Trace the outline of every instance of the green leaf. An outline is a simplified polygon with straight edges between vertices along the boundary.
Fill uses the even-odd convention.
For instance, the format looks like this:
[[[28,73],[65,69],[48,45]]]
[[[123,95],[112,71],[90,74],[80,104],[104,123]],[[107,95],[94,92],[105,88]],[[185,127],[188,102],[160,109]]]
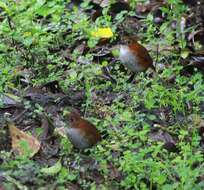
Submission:
[[[112,48],[112,51],[111,51],[114,57],[119,57],[119,46],[115,46],[116,47]]]
[[[47,7],[43,7],[39,8],[36,12],[41,16],[44,16],[45,17],[49,15],[50,13],[49,8]]]
[[[50,175],[54,175],[58,173],[61,169],[62,167],[61,160],[59,160],[59,161],[54,164],[54,165],[50,167],[42,168],[40,171],[45,174]]]
[[[0,1],[0,8],[4,9],[6,12],[6,13],[10,15],[11,12],[7,5],[3,2]]]
[[[131,121],[132,119],[131,120],[132,115],[131,112],[127,111],[124,111],[120,116],[120,120],[123,121]]]
[[[9,93],[5,93],[5,97],[6,96],[14,100],[15,102],[20,103],[21,102],[21,98],[17,96],[16,96],[13,94]]]
[[[185,49],[181,51],[181,57],[184,59],[186,59],[189,55],[190,52],[188,52],[190,51]]]

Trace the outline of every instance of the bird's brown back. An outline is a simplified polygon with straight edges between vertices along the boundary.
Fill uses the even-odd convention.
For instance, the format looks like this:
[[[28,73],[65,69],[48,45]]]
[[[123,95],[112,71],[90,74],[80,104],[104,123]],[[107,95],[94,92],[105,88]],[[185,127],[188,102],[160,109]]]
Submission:
[[[153,61],[146,48],[137,42],[133,44],[129,44],[129,47],[134,54],[136,55],[139,60],[139,63],[146,69],[150,67],[154,69],[153,62]]]
[[[101,140],[101,136],[99,132],[95,126],[87,120],[80,117],[78,113],[74,112],[70,113],[69,117],[70,127],[73,128],[77,128],[81,130],[84,134],[84,137],[85,135],[87,139],[88,138],[91,143],[91,144],[95,144],[97,142]]]

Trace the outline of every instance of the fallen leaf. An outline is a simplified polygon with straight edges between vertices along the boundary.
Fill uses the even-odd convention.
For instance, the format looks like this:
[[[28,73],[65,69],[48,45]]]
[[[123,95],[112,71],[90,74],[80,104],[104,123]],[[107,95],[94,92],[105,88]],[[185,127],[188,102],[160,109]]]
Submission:
[[[91,34],[92,36],[100,38],[111,38],[113,36],[113,32],[112,32],[111,28],[107,27],[105,28],[98,28],[96,31],[92,31]]]
[[[12,148],[13,150],[18,152],[21,155],[25,155],[27,154],[30,158],[34,156],[39,150],[41,146],[39,141],[34,137],[30,135],[29,135],[15,127],[16,126],[12,123],[11,123],[8,125],[11,136],[12,142]]]
[[[151,3],[140,4],[142,3],[137,4],[136,11],[136,12],[141,14],[142,13],[147,13],[152,12],[158,10],[158,9],[166,4],[165,2],[149,2]]]
[[[170,152],[176,152],[178,151],[176,145],[176,143],[172,137],[168,132],[165,132],[161,130],[157,131],[151,132],[150,137],[153,141],[158,142],[162,142],[164,143],[163,147]]]
[[[41,140],[45,140],[51,137],[52,137],[54,130],[53,122],[52,121],[50,117],[45,114],[42,116],[41,125],[42,130],[43,128],[43,132],[41,136]]]
[[[0,96],[0,100],[2,103],[2,105],[0,105],[1,108],[7,108],[20,106],[21,99],[18,97],[12,94],[6,93],[5,94],[1,94]]]

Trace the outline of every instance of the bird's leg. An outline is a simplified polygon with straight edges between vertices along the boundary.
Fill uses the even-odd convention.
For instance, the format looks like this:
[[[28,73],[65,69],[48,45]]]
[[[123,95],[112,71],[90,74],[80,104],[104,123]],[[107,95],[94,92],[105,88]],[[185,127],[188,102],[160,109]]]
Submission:
[[[111,80],[110,81],[114,84],[118,83],[117,82],[111,75],[108,67],[103,67],[103,71],[104,75],[103,75],[105,79]]]
[[[148,73],[147,71],[147,76],[151,78],[155,78],[157,75],[156,69],[153,65]]]
[[[134,74],[133,72],[127,81],[129,83],[131,83],[133,80],[135,76],[135,72]]]

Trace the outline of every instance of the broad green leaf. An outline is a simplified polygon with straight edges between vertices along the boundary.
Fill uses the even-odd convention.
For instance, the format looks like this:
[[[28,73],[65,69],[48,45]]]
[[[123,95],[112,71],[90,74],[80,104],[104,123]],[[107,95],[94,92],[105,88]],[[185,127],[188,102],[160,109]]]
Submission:
[[[61,169],[62,167],[61,160],[58,160],[58,162],[56,162],[53,166],[44,168],[43,167],[40,171],[45,174],[50,175],[54,175],[58,173]]]
[[[190,51],[185,49],[181,51],[181,57],[184,59],[186,59],[189,55],[190,52],[188,52]]]
[[[111,53],[112,51],[113,56],[115,57],[119,57],[119,52],[120,54],[119,50],[119,46],[117,45],[113,47]]]

